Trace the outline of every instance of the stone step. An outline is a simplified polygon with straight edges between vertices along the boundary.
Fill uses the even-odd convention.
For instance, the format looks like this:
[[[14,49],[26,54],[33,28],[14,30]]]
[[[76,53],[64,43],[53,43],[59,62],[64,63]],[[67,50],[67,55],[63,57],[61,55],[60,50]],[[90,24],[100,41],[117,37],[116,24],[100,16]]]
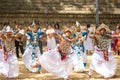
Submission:
[[[44,13],[45,11],[45,13],[49,12],[47,13],[52,12],[50,13],[54,12],[52,13],[56,12],[60,12],[64,13],[69,12],[71,13],[72,11],[75,12],[91,12],[95,13],[95,0],[0,0],[0,12],[5,12],[3,11],[8,12],[6,11],[14,12],[14,11],[18,12],[16,11],[20,12],[20,11],[22,12],[37,11],[41,13],[41,12]],[[114,12],[112,11],[119,13],[120,13],[119,10],[120,12],[120,0],[99,0],[99,2],[100,12],[104,12],[103,13],[108,11],[109,12]]]

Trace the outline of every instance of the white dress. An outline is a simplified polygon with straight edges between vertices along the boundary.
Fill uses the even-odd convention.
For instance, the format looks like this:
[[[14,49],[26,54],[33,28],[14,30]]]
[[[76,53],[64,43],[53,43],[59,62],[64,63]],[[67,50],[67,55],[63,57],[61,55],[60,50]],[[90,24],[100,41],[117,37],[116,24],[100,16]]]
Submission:
[[[6,77],[11,78],[15,78],[19,76],[19,65],[18,60],[14,52],[15,48],[14,45],[14,41],[10,41],[12,40],[12,38],[8,38],[5,40],[5,44],[4,44],[8,53],[8,57],[6,61],[5,60],[5,64],[9,65],[8,66],[6,69],[7,71],[8,69],[8,72],[6,76],[5,74]]]
[[[47,37],[47,47],[46,45],[47,50],[54,49],[58,46],[57,45],[56,42],[55,37],[51,37],[51,39],[48,35],[52,33],[55,33],[54,29],[49,29],[46,31]]]
[[[23,53],[22,58],[27,69],[31,72],[37,72],[38,70],[38,68],[33,68],[34,64],[35,66],[37,62],[36,63],[36,58],[39,58],[41,55],[38,45],[35,45],[30,42],[29,43],[28,41],[24,54]],[[30,41],[31,38],[28,34],[27,38],[28,36],[29,41]],[[32,42],[36,41],[36,36],[38,35],[34,36],[34,41]],[[32,34],[31,36],[33,36]],[[32,33],[32,32],[31,31],[31,33]]]
[[[9,66],[7,62],[5,61],[4,56],[4,52],[3,48],[1,49],[0,50],[0,74],[2,74],[7,77],[8,76]]]
[[[51,50],[49,50],[43,53],[41,57],[40,56],[39,61],[42,67],[47,71],[59,77],[65,78],[69,78],[67,77],[72,73],[73,67],[73,65],[71,57],[67,56],[67,59],[63,60],[61,60],[61,56],[57,48]]]
[[[8,57],[7,62],[9,66],[9,69],[8,76],[6,77],[10,78],[14,78],[19,76],[19,65],[18,60],[14,52],[12,51],[11,50],[8,54]]]
[[[80,49],[77,48],[79,47],[75,47],[76,50],[74,50],[74,53],[72,57],[73,61],[74,70],[75,72],[79,72],[80,70],[80,72],[85,71],[85,66],[84,65],[85,61],[84,60],[84,56],[83,58],[84,54],[83,51]]]
[[[93,29],[91,28],[87,29],[89,30],[89,32],[84,41],[84,44],[85,50],[94,50],[94,44],[92,38],[89,37],[89,36],[93,31]]]
[[[90,64],[90,69],[95,71],[100,74],[106,78],[114,76],[116,71],[117,65],[116,58],[115,60],[114,56],[111,51],[111,47],[109,47],[108,51],[108,55],[109,59],[107,62],[104,58],[104,55],[102,51],[97,47],[95,47],[95,50],[93,55],[92,56],[92,62]],[[89,75],[91,75],[90,73]]]
[[[59,44],[59,47],[54,49],[49,50],[43,53],[42,55],[39,59],[39,61],[42,67],[47,71],[57,76],[61,77],[65,79],[69,78],[68,77],[72,72],[73,68],[73,64],[71,56],[70,52],[71,53],[72,53],[72,49],[70,45],[72,44],[70,42],[65,40],[64,43]],[[62,56],[66,56],[66,57],[64,60]],[[64,53],[64,55],[63,55],[60,53]]]

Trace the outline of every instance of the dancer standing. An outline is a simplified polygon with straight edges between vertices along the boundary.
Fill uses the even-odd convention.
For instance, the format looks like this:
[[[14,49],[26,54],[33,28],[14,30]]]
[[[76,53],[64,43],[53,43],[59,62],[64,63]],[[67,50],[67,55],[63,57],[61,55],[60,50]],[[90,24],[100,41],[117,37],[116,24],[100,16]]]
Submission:
[[[99,34],[91,34],[90,37],[94,39],[95,39],[95,43],[96,41],[95,46],[96,44],[94,54],[92,56],[92,60],[90,65],[89,76],[90,77],[92,73],[93,70],[100,74],[101,75],[105,78],[113,77],[115,74],[116,69],[117,65],[116,61],[113,54],[112,55],[111,48],[111,42],[110,44],[111,39],[119,37],[119,36],[116,35],[112,36],[109,34],[108,35],[109,30],[108,26],[104,25],[106,24],[101,24],[97,29],[99,32]]]
[[[41,37],[39,36],[43,34],[43,32],[39,32],[35,31],[37,30],[33,31],[34,29],[29,27],[28,29],[30,30],[27,32],[28,37],[26,49],[22,57],[23,60],[27,69],[32,72],[35,72],[40,71],[41,67],[39,64],[39,67],[35,68],[31,67],[35,65],[36,65],[36,59],[40,57],[41,54],[40,51],[38,44],[38,38]]]
[[[88,31],[84,41],[85,53],[89,55],[90,54],[91,56],[92,52],[93,50],[94,52],[94,43],[92,39],[92,38],[89,37],[90,34],[95,33],[95,30],[92,25],[88,24],[87,27]],[[89,44],[89,45],[88,46],[88,44]]]
[[[6,32],[4,36],[4,34],[2,34],[2,38],[4,41],[4,55],[5,63],[7,63],[8,67],[5,69],[9,71],[8,72],[7,75],[4,75],[8,78],[17,78],[19,75],[19,66],[17,58],[15,54],[14,55],[15,45],[14,47],[15,44],[14,43],[15,39],[20,35],[15,35],[11,32],[13,32],[11,28],[9,27],[11,26],[7,26],[6,28]]]
[[[55,33],[55,31],[49,23],[48,28],[46,31],[47,37],[47,47],[46,45],[47,50],[50,50],[56,48],[57,46],[55,39],[56,38],[50,35],[53,33]]]
[[[73,57],[74,71],[77,72],[81,71],[85,71],[86,64],[87,60],[87,56],[85,52],[84,53],[84,48],[83,44],[84,40],[84,36],[88,33],[86,32],[87,33],[82,33],[80,24],[76,23],[75,30],[73,37],[75,37],[79,36],[79,38],[75,41],[73,45],[73,49],[75,50],[75,55],[74,53]]]

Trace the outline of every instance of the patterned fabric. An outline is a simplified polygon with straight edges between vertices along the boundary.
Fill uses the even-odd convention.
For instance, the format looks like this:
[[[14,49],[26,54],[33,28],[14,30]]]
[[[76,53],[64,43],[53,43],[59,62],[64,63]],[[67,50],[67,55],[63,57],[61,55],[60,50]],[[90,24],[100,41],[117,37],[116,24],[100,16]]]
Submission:
[[[31,32],[26,33],[30,36],[30,45],[31,43],[34,47],[37,46],[33,44],[38,42],[38,40],[43,33],[44,32],[39,32],[35,33]]]
[[[71,42],[70,42],[66,40],[61,44],[60,44],[58,48],[61,52],[63,55],[70,54],[71,52]]]
[[[98,40],[97,41],[97,47],[98,47],[102,50],[107,50],[109,45],[109,41],[108,38],[109,40],[108,36],[102,36],[100,35]]]
[[[13,37],[9,37],[11,38],[6,37],[5,44],[6,51],[10,51],[14,49],[15,47],[14,42],[13,39],[12,41]]]

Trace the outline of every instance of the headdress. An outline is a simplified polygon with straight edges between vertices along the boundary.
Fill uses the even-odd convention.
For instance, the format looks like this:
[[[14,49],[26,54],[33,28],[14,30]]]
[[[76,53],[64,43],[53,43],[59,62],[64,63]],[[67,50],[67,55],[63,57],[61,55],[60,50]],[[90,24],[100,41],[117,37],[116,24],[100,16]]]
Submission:
[[[111,31],[110,30],[108,26],[103,23],[100,25],[99,26],[97,29],[99,32],[101,29],[105,29],[107,33]]]
[[[53,29],[48,29],[46,32],[46,34],[50,34],[55,33],[55,30]]]
[[[75,26],[76,27],[80,27],[81,29],[81,26],[79,22],[77,20]]]
[[[4,32],[13,32],[12,28],[8,25],[6,28],[6,31]]]
[[[35,26],[36,25],[34,19],[31,26]]]

